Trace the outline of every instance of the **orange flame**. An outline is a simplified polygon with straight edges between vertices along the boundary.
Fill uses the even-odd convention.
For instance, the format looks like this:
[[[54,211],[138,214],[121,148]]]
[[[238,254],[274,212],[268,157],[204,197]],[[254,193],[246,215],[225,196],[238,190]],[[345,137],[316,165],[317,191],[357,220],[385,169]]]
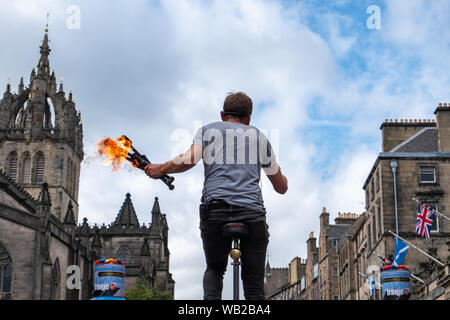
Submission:
[[[101,139],[97,144],[97,148],[99,155],[106,155],[102,165],[108,166],[106,165],[112,164],[114,172],[121,168],[121,163],[128,162],[127,157],[131,149],[131,141],[130,141],[121,136],[115,141],[109,138]],[[137,164],[133,163],[132,166],[137,166]]]

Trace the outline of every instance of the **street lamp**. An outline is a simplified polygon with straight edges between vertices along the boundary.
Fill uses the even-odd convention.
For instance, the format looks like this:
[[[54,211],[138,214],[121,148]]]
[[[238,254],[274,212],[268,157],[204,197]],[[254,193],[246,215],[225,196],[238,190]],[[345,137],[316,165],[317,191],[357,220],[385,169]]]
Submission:
[[[392,160],[390,163],[392,170],[393,174],[394,190],[394,204],[395,214],[396,230],[396,234],[398,234],[399,233],[398,228],[398,218],[397,199],[396,180],[396,172],[398,165],[397,161],[396,160]]]

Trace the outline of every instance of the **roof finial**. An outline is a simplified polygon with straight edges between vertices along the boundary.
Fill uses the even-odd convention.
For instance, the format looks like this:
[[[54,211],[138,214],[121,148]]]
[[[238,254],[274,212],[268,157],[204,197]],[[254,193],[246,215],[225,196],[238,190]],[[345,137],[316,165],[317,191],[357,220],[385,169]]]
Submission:
[[[48,24],[49,18],[49,14],[47,11],[47,15],[46,18],[47,16],[47,21],[45,31],[47,34],[48,30]]]

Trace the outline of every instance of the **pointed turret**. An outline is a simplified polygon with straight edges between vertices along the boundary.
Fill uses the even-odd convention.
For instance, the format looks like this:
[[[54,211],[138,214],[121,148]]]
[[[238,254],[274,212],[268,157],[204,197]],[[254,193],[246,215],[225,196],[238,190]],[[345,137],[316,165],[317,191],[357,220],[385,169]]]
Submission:
[[[152,233],[157,233],[158,235],[161,231],[161,213],[160,208],[159,201],[158,197],[155,197],[154,206],[153,204],[152,213],[152,222],[151,229]]]
[[[267,261],[265,268],[265,277],[269,277],[271,274],[271,269],[268,258]]]
[[[90,230],[89,223],[88,225],[88,220],[85,216],[85,218],[83,218],[83,222],[79,228],[79,235],[82,236],[89,236]]]
[[[129,192],[128,194],[127,192],[125,200],[118,214],[114,223],[116,227],[128,228],[132,227],[139,228],[139,221],[138,221],[136,213],[131,200],[131,196]]]
[[[11,92],[11,87],[10,80],[8,77],[8,80],[5,91],[3,95],[4,100],[6,98],[9,102],[11,97],[12,97]]]
[[[23,75],[20,80],[20,82],[18,88],[18,94],[20,95],[24,92],[24,88]]]
[[[49,195],[48,185],[45,181],[42,185],[40,193],[38,199],[38,203],[41,205],[46,205],[51,206],[50,193]]]
[[[59,89],[58,93],[64,93],[63,82],[63,77],[60,77],[60,82]]]
[[[8,77],[8,80],[6,88],[6,92],[9,93],[10,93],[11,89],[10,77],[9,79]]]
[[[47,183],[45,181],[42,185],[38,199],[38,203],[36,207],[36,212],[39,216],[43,217],[47,217],[50,215],[51,201]]]
[[[75,225],[75,219],[73,211],[73,206],[71,201],[69,201],[68,207],[64,220],[64,225]]]

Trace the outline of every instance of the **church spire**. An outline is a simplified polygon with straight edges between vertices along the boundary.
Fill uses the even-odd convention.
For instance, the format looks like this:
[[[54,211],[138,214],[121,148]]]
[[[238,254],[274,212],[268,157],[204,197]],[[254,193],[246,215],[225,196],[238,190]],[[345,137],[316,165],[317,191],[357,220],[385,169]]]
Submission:
[[[42,44],[40,47],[40,52],[41,56],[38,63],[37,68],[38,66],[38,75],[41,74],[46,74],[48,75],[50,71],[49,61],[48,57],[50,53],[51,50],[49,46],[48,33],[47,34],[48,28],[46,28],[46,29],[43,41],[42,39]]]

